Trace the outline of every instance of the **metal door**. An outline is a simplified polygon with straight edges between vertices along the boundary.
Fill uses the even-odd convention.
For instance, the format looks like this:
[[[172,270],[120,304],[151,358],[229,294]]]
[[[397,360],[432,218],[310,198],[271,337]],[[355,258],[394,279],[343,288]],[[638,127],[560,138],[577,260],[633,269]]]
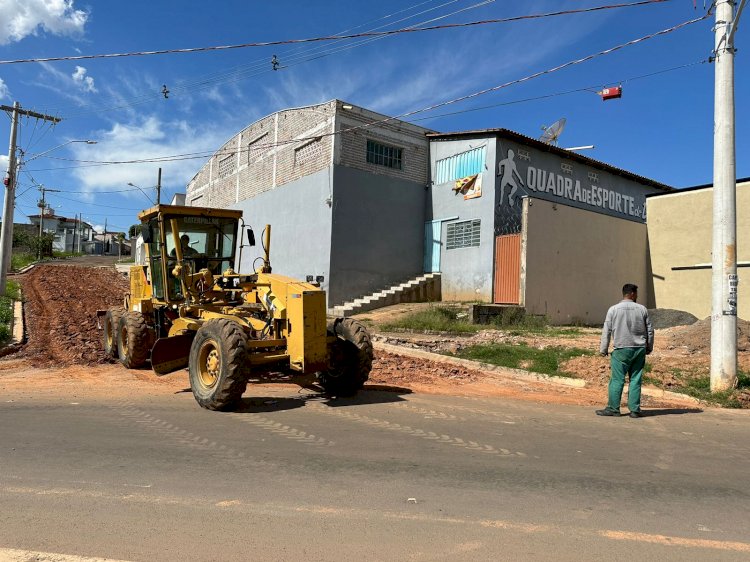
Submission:
[[[441,245],[441,234],[442,220],[437,220],[433,221],[429,221],[425,223],[424,256],[424,271],[427,273],[440,271]]]
[[[520,276],[521,254],[521,234],[496,236],[495,253],[494,298],[494,304],[520,304]]]

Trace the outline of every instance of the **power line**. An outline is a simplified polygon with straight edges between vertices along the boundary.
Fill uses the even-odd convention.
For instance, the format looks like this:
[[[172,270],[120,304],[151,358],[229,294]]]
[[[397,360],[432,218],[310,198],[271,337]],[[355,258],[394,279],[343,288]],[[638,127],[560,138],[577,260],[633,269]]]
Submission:
[[[263,47],[319,42],[370,37],[376,37],[419,32],[473,27],[482,25],[506,23],[525,20],[593,12],[611,9],[634,7],[667,2],[671,0],[641,0],[634,2],[599,6],[577,9],[526,15],[461,23],[445,24],[423,27],[368,32],[307,38],[246,43],[229,45],[171,49],[102,54],[4,60],[0,60],[0,64],[12,64],[36,62],[48,62],[141,56],[147,56],[167,54],[183,54],[187,53]]]
[[[274,71],[269,69],[267,59],[257,59],[253,63],[238,66],[228,71],[216,72],[194,80],[180,83],[170,88],[170,92],[177,93],[188,90],[192,92],[208,88],[223,82],[233,83]],[[284,69],[330,56],[351,49],[357,48],[387,37],[375,37],[339,47],[324,46],[310,47],[300,47],[283,56],[284,64],[279,68]],[[151,93],[138,96],[114,105],[105,106],[101,105],[92,107],[88,110],[81,110],[68,113],[66,119],[77,117],[81,115],[127,108],[147,103],[161,97],[162,93]],[[477,8],[494,2],[497,0],[484,0],[470,6],[436,17],[413,24],[410,28],[434,22],[468,10]],[[394,21],[387,25],[399,23],[457,2],[461,0],[451,0],[437,6]],[[382,29],[385,25],[380,25],[367,31]],[[345,40],[332,41],[333,46]],[[409,9],[405,9],[391,15],[395,15]],[[366,24],[362,24],[352,29],[356,29]],[[350,29],[339,33],[349,33]],[[426,2],[411,7],[418,7]],[[386,16],[379,19],[385,19],[390,16]]]
[[[443,107],[479,97],[517,84],[524,83],[539,77],[557,72],[566,68],[587,62],[594,59],[675,31],[704,20],[712,15],[708,13],[703,16],[686,21],[676,25],[583,57],[501,84],[415,110],[367,123],[328,133],[322,133],[312,137],[297,138],[279,142],[255,145],[251,148],[227,149],[210,152],[197,152],[163,156],[154,158],[114,161],[102,161],[71,159],[60,157],[46,156],[50,159],[87,164],[92,166],[165,162],[199,159],[214,155],[218,156],[241,153],[260,148],[271,148],[323,138],[364,129],[434,110]]]

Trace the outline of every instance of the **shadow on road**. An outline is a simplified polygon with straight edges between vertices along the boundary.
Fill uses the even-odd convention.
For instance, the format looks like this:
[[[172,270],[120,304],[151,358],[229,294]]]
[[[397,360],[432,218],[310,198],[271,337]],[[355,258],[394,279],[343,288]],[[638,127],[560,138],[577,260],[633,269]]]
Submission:
[[[704,410],[697,408],[665,408],[663,409],[659,409],[641,410],[642,417],[649,417],[665,415],[673,415],[692,414],[703,413]]]
[[[309,401],[332,407],[342,407],[400,402],[405,400],[399,395],[411,393],[411,389],[382,385],[369,385],[352,397],[337,397],[326,394],[318,387],[311,384],[300,388],[298,396],[289,397],[269,396],[249,396],[243,397],[240,404],[234,411],[238,413],[267,413],[294,409],[304,407]]]

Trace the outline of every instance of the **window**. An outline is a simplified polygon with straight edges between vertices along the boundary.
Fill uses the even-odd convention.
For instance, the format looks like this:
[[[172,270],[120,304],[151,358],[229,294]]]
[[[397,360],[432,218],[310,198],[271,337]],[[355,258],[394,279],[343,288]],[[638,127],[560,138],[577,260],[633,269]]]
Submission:
[[[322,148],[320,139],[316,139],[307,142],[294,150],[294,165],[304,164],[306,162],[314,160],[322,155]]]
[[[477,174],[483,171],[485,164],[486,145],[436,161],[435,184],[441,184],[450,182]]]
[[[523,149],[519,149],[518,151],[518,155],[519,159],[527,161],[531,161],[530,152],[527,150]]]
[[[226,177],[234,173],[235,169],[236,162],[236,158],[233,154],[224,158],[219,161],[218,172],[218,177],[221,179]]]
[[[481,219],[474,219],[472,220],[448,223],[447,229],[446,250],[468,247],[476,247],[480,245],[480,231]]]
[[[599,178],[598,174],[594,172],[589,172],[588,175],[589,180],[593,182],[598,182]]]
[[[268,132],[266,132],[256,137],[248,143],[248,163],[250,163],[261,157],[270,150]]]
[[[566,162],[562,162],[561,165],[561,169],[564,173],[568,174],[572,174],[573,172],[573,168],[572,164]]]
[[[402,170],[402,148],[390,146],[371,140],[367,140],[367,162],[395,169]]]

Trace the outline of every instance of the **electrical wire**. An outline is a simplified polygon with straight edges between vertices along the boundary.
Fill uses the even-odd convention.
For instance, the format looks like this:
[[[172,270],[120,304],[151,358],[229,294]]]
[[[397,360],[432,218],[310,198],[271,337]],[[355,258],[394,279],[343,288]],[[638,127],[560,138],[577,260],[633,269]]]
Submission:
[[[296,138],[278,142],[259,145],[253,145],[252,150],[263,148],[275,148],[281,146],[315,140],[360,130],[365,130],[377,125],[381,125],[415,115],[469,100],[544,76],[568,68],[649,40],[658,37],[671,33],[704,20],[712,14],[708,13],[703,16],[686,21],[671,27],[617,45],[580,58],[569,61],[548,69],[536,72],[529,75],[448,100],[436,103],[429,106],[371,122],[327,133],[321,133],[312,137]],[[239,149],[222,149],[212,152],[196,152],[142,159],[111,161],[104,161],[73,159],[61,157],[45,156],[50,159],[94,165],[135,164],[180,161],[198,159],[214,156],[230,155],[250,151],[251,147]]]
[[[170,87],[170,93],[177,94],[183,91],[193,91],[205,89],[224,82],[234,83],[249,78],[272,71],[268,66],[268,60],[264,58],[226,70],[211,73],[195,80],[180,83],[175,86]],[[333,54],[347,48],[353,48],[365,43],[350,45],[343,48],[332,49],[331,45],[343,42],[345,40],[336,40],[329,45],[307,46],[300,46],[282,56],[285,62],[282,68],[286,68]],[[100,105],[84,111],[75,111],[66,115],[68,119],[88,114],[132,107],[153,101],[161,97],[162,92],[141,95],[113,105],[106,106]],[[450,0],[439,5],[377,27],[367,30],[372,31],[407,20],[462,0]],[[345,34],[373,22],[387,19],[435,0],[429,0],[415,5],[342,31],[336,34]],[[459,12],[454,12],[440,17],[414,24],[416,26],[447,17]],[[318,51],[323,53],[309,58],[309,54]],[[496,1],[486,0],[473,7]]]
[[[640,0],[635,2],[607,5],[537,14],[533,14],[461,23],[444,24],[432,26],[368,32],[297,39],[279,40],[228,45],[145,51],[139,51],[120,53],[52,57],[43,57],[22,59],[0,60],[0,65],[39,62],[45,62],[68,61],[170,54],[180,54],[200,52],[299,44],[368,37],[374,37],[439,30],[475,27],[481,25],[505,23],[549,17],[594,12],[603,10],[632,7],[668,2],[672,0]]]

